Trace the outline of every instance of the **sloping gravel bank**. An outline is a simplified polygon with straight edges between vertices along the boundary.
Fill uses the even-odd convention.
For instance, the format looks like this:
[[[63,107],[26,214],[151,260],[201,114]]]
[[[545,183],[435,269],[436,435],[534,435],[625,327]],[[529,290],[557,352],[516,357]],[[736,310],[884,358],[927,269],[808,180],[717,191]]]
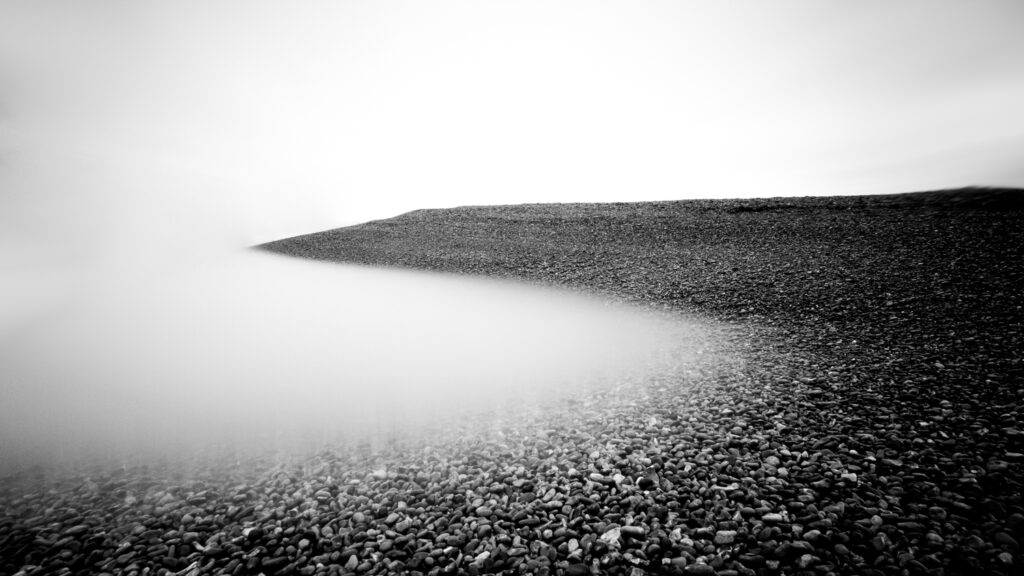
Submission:
[[[0,571],[25,573],[436,574],[1014,574],[1020,570],[1024,517],[1021,495],[1024,443],[1021,287],[1024,274],[1024,201],[1012,190],[875,197],[487,207],[418,211],[392,219],[271,243],[268,250],[318,259],[508,277],[576,287],[720,322],[721,337],[699,363],[680,365],[657,376],[565,400],[563,409],[496,414],[481,422],[441,423],[434,435],[373,446],[343,446],[302,461],[195,462],[188,471],[170,464],[87,470],[59,477],[27,474],[0,483]]]
[[[757,494],[728,494],[726,512],[714,518],[685,514],[689,526],[704,533],[739,530],[731,558],[756,571],[785,571],[1011,573],[1021,568],[1018,545],[1024,535],[1024,503],[1020,502],[1024,467],[1024,295],[1024,192],[1011,190],[965,190],[867,197],[479,207],[413,212],[396,218],[272,243],[264,248],[306,257],[515,277],[600,290],[628,299],[699,311],[746,326],[760,373],[750,375],[758,385],[772,386],[778,408],[737,404],[735,417],[749,426],[733,436],[723,423],[706,442],[712,463],[696,473],[726,474],[742,484],[753,481]],[[744,503],[752,496],[788,520],[774,525]]]

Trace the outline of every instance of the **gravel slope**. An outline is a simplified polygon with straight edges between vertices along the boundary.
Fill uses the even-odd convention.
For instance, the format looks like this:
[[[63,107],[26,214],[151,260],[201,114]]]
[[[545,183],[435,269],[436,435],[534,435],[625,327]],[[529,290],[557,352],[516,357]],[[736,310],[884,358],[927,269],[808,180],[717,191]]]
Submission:
[[[745,412],[752,429],[784,423],[772,442],[806,458],[768,454],[763,445],[739,447],[742,465],[777,457],[789,471],[786,506],[808,529],[812,515],[837,515],[814,541],[814,552],[831,569],[860,572],[877,563],[881,570],[1011,571],[1024,524],[1021,492],[1024,434],[1020,402],[1024,396],[1024,296],[1024,194],[1015,190],[968,189],[928,193],[865,197],[486,207],[414,212],[392,219],[271,243],[264,248],[307,257],[516,277],[601,290],[632,300],[662,304],[749,324],[750,338],[758,338],[763,372],[753,378],[795,399],[774,411],[761,407]],[[756,526],[749,547],[780,554],[775,542],[802,541],[791,534],[764,538]],[[804,490],[813,491],[817,510],[795,505]],[[749,470],[739,466],[733,476],[748,479]],[[728,457],[728,449],[720,443],[714,452]]]
[[[1024,195],[1014,190],[966,190],[937,193],[868,197],[475,207],[411,212],[400,217],[266,244],[264,249],[309,258],[509,277],[597,291],[674,312],[696,313],[722,324],[722,340],[702,363],[565,402],[564,410],[499,415],[485,426],[444,427],[431,439],[398,440],[387,446],[342,447],[299,462],[198,463],[187,474],[171,466],[94,470],[58,478],[24,475],[1,484],[0,548],[7,572],[46,573],[316,574],[320,573],[759,574],[1012,574],[1020,572],[1024,517],[1021,492],[1024,457],[1022,277],[1024,273]]]

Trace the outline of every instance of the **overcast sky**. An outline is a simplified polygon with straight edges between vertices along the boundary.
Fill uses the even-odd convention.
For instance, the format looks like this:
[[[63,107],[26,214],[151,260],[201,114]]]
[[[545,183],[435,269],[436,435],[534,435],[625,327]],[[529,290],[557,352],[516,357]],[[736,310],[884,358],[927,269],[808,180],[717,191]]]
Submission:
[[[126,1],[8,1],[0,4],[0,228],[9,253],[43,246],[109,253],[131,240],[163,247],[186,243],[240,246],[424,208],[474,204],[569,201],[624,201],[742,196],[886,193],[979,184],[1024,186],[1024,1],[752,1],[748,2],[524,1],[141,2]]]

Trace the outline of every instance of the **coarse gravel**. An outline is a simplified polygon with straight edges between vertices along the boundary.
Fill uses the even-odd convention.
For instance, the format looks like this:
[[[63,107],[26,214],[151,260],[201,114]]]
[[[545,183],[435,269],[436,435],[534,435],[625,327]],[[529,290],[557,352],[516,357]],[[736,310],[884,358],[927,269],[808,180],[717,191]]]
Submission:
[[[1024,327],[1020,286],[1024,285],[1024,192],[1004,189],[965,189],[906,195],[596,204],[550,204],[421,210],[394,218],[270,243],[263,249],[313,259],[511,278],[596,292],[672,314],[703,317],[720,334],[695,364],[668,365],[658,374],[562,400],[558,406],[447,425],[427,437],[393,439],[385,445],[340,446],[294,462],[272,458],[196,464],[187,471],[170,464],[99,468],[56,476],[33,470],[0,482],[0,572],[30,574],[720,574],[1015,574],[1021,572],[1024,511],[1021,495],[1024,462]]]

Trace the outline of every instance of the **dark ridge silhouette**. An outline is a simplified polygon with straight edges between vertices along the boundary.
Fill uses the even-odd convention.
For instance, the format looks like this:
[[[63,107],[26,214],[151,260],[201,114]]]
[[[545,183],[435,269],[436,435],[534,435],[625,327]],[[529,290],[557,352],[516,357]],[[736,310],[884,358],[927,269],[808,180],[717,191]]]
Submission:
[[[731,213],[828,209],[836,210],[877,209],[966,210],[1016,211],[1024,209],[1024,189],[992,186],[968,186],[960,188],[878,195],[786,197],[743,199],[702,199],[671,201],[621,203],[553,203],[498,206],[468,206],[446,209],[421,209],[390,218],[263,243],[256,248],[299,257],[356,262],[358,258],[350,250],[358,247],[342,240],[338,232],[346,229],[350,241],[356,240],[356,230],[387,229],[410,221],[435,218],[439,220],[473,216],[504,220],[521,217],[568,219],[599,215],[614,216],[619,219],[633,215],[642,218],[645,212],[724,212]],[[334,249],[328,245],[338,241]]]

